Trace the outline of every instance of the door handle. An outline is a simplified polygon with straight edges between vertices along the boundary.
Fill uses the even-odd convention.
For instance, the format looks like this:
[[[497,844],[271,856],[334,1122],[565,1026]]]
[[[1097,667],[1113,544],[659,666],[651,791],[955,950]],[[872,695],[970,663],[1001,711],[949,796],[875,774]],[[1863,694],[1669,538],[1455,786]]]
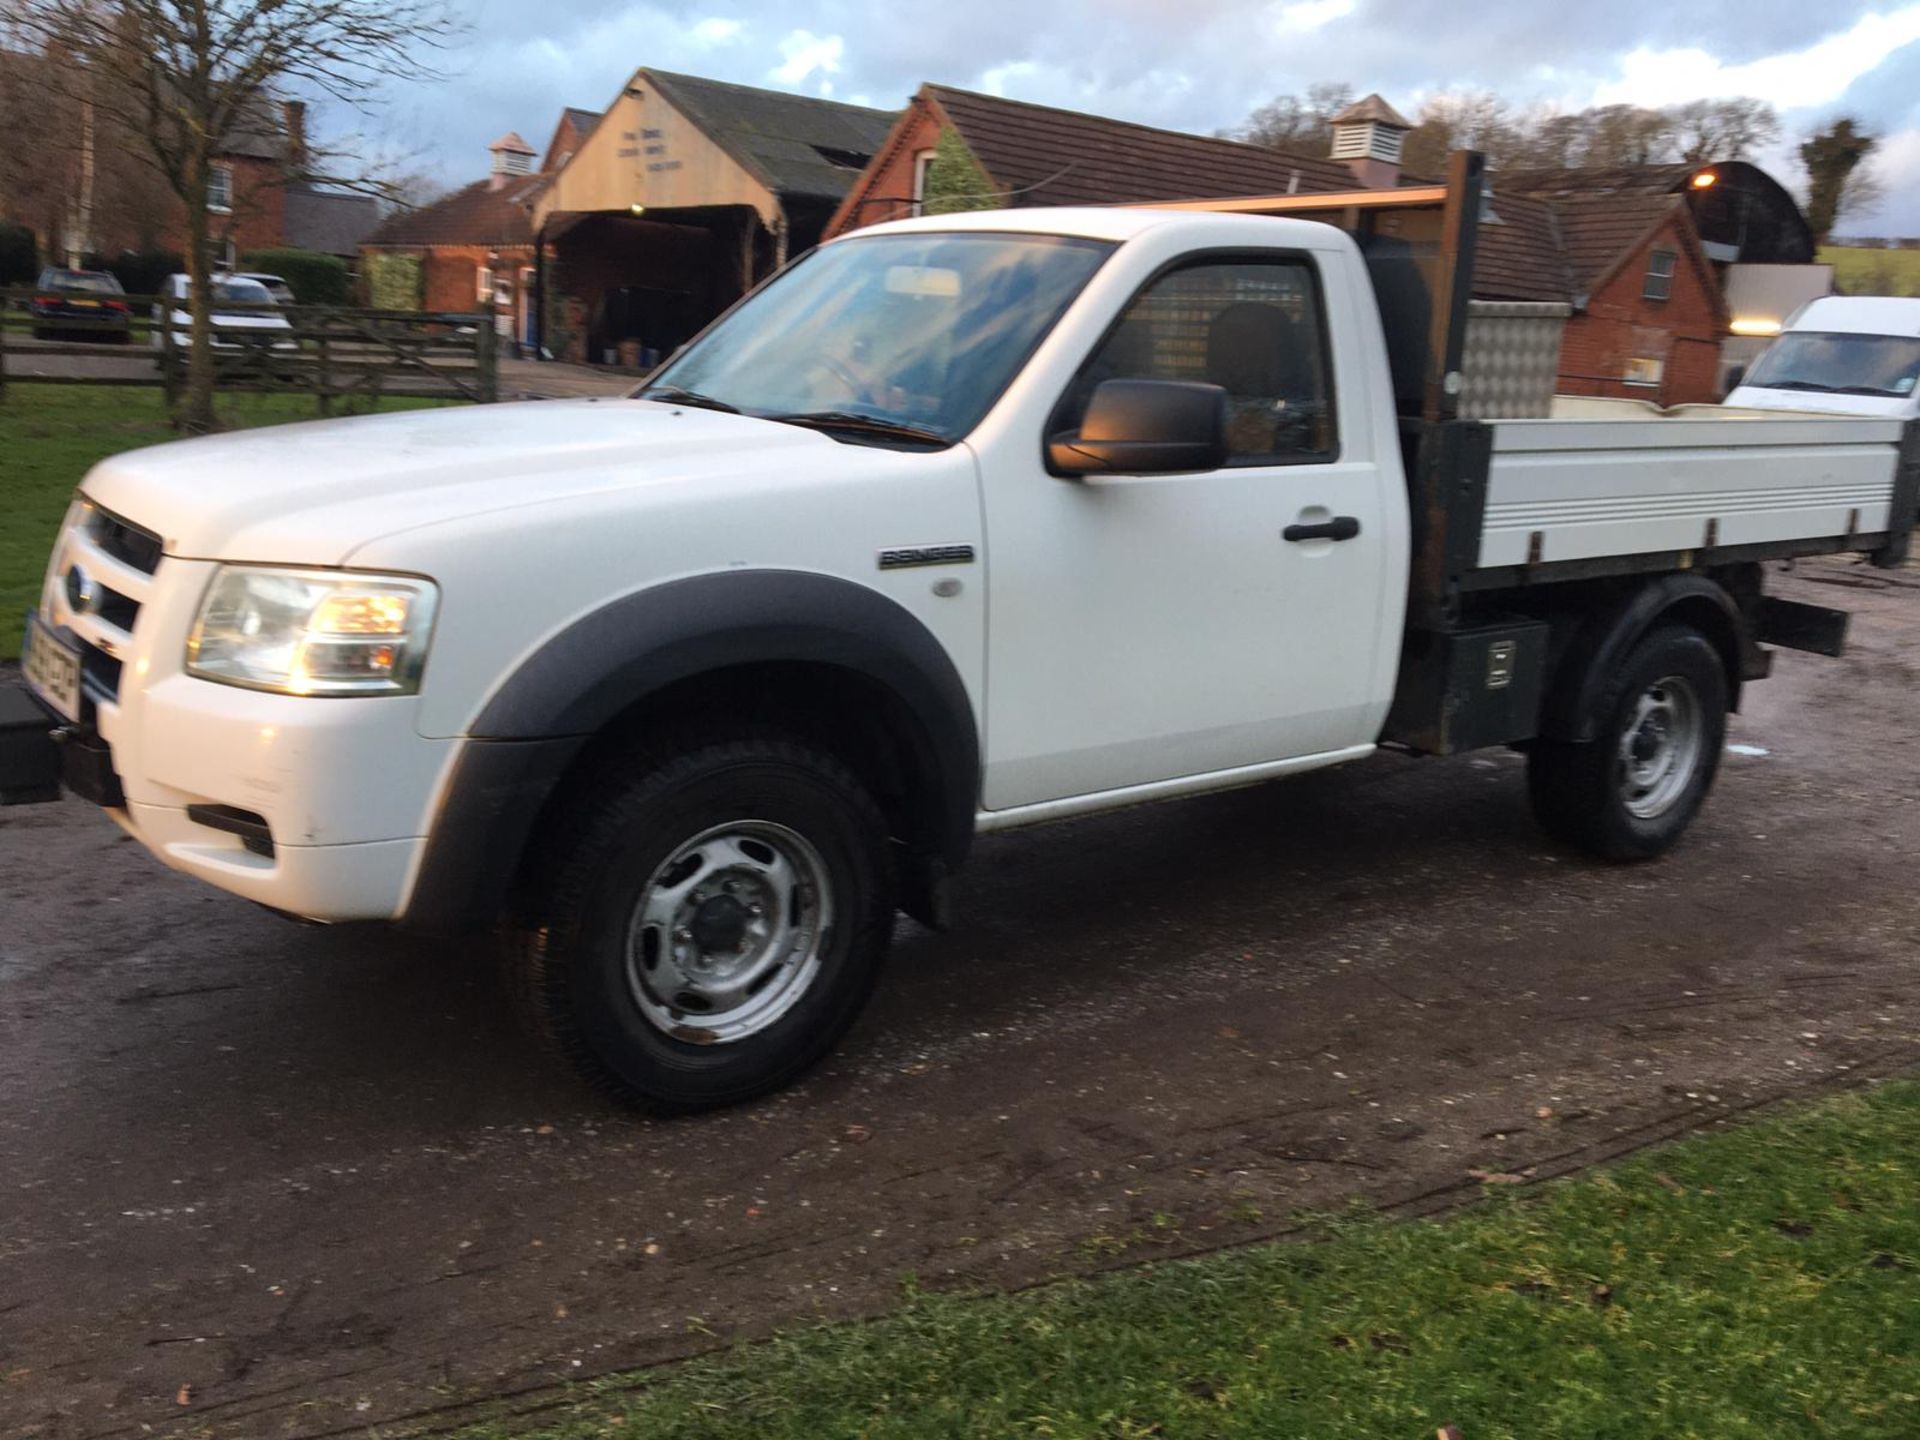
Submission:
[[[1283,539],[1289,542],[1302,542],[1312,540],[1346,541],[1359,536],[1361,529],[1359,518],[1350,516],[1336,516],[1326,521],[1307,524],[1293,524],[1283,530]]]

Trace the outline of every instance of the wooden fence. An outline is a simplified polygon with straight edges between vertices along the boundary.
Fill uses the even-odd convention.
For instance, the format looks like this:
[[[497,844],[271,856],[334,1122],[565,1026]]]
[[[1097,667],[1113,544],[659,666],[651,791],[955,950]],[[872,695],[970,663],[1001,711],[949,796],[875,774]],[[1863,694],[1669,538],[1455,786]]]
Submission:
[[[455,313],[221,303],[212,332],[216,391],[309,394],[322,416],[338,407],[360,408],[386,397],[441,398],[486,403],[498,399],[497,338],[492,313]],[[190,332],[182,312],[168,312],[168,301],[146,296],[51,295],[28,288],[0,289],[0,398],[9,384],[28,383],[162,387],[172,400],[185,390]],[[69,307],[76,300],[97,302],[77,312]],[[45,302],[66,302],[57,314]]]

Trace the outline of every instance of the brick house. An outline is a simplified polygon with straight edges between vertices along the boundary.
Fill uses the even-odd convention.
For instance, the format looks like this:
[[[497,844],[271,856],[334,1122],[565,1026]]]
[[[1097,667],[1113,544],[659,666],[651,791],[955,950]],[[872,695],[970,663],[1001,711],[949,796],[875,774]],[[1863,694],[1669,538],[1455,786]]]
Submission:
[[[1573,394],[1631,394],[1669,404],[1718,399],[1732,367],[1749,362],[1796,304],[1830,290],[1831,270],[1817,264],[1813,235],[1793,197],[1772,176],[1745,161],[1506,171],[1493,177],[1496,210],[1520,195],[1552,207],[1570,274],[1576,313],[1568,325],[1562,364],[1562,389]]]
[[[212,264],[230,269],[249,251],[291,247],[351,258],[361,237],[378,222],[377,204],[371,197],[340,192],[310,179],[305,103],[261,98],[223,135],[210,166],[208,205]],[[186,213],[143,149],[102,126],[96,151],[94,129],[68,123],[63,140],[36,152],[34,165],[21,167],[13,193],[0,193],[0,214],[30,225],[47,259],[76,263],[88,255],[111,260],[133,252],[184,253],[188,232]],[[37,59],[0,50],[0,86],[14,107],[42,107],[59,114],[64,102],[48,90]]]
[[[369,290],[369,301],[377,307],[467,313],[482,304],[492,304],[503,336],[524,344],[531,336],[533,300],[533,230],[530,215],[532,202],[550,177],[531,168],[534,151],[517,133],[508,133],[488,148],[492,161],[489,175],[431,204],[390,217],[361,242],[362,267]],[[561,129],[571,124],[563,115]]]
[[[1665,404],[1717,400],[1721,344],[1730,323],[1720,284],[1683,200],[1674,196],[1599,196],[1558,200],[1553,205],[1574,290],[1575,311],[1565,329],[1560,364],[1560,391],[1566,394],[1639,397]]]

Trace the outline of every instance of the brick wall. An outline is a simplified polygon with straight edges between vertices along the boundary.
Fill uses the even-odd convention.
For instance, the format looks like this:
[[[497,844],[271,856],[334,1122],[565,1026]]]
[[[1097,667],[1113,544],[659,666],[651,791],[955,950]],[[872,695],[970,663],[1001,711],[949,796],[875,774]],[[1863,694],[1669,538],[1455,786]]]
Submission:
[[[229,213],[214,212],[209,215],[209,232],[214,242],[216,262],[223,256],[227,238],[231,238],[236,257],[252,250],[279,248],[284,245],[284,174],[277,161],[235,156],[221,160],[232,172],[232,205]],[[184,255],[187,233],[186,216],[180,202],[169,194],[166,201],[170,214],[157,240],[161,249]],[[129,248],[138,242],[132,236],[114,236],[110,243]]]
[[[842,203],[823,233],[823,240],[865,226],[907,217],[911,214],[916,155],[936,148],[944,120],[934,105],[923,96],[916,96],[890,134],[884,147]]]
[[[1566,394],[1641,398],[1665,405],[1717,401],[1717,359],[1725,322],[1716,278],[1690,235],[1684,234],[1677,219],[1664,226],[1595,290],[1585,309],[1569,320],[1561,350],[1559,389]],[[1670,297],[1663,301],[1645,299],[1643,292],[1653,250],[1672,250],[1677,256]],[[1623,377],[1635,357],[1659,360],[1664,368],[1658,385],[1630,384]]]

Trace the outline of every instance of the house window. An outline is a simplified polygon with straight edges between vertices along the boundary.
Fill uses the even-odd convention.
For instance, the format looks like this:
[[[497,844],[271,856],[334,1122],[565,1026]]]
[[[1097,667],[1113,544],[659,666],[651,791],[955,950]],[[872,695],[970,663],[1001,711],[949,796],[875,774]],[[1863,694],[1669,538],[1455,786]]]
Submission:
[[[1623,374],[1623,382],[1629,386],[1655,388],[1662,384],[1664,373],[1664,360],[1658,357],[1637,356],[1627,360]]]
[[[233,207],[233,179],[231,165],[216,163],[210,166],[208,173],[207,208],[211,211],[230,213]]]
[[[917,153],[914,157],[911,213],[916,216],[923,214],[927,182],[936,152],[932,150],[926,150]]]
[[[476,281],[476,300],[481,303],[485,303],[492,299],[494,287],[494,271],[490,267],[482,266],[477,268]]]
[[[1643,288],[1643,298],[1653,301],[1664,301],[1670,298],[1676,263],[1676,252],[1669,250],[1654,250],[1651,254]]]

